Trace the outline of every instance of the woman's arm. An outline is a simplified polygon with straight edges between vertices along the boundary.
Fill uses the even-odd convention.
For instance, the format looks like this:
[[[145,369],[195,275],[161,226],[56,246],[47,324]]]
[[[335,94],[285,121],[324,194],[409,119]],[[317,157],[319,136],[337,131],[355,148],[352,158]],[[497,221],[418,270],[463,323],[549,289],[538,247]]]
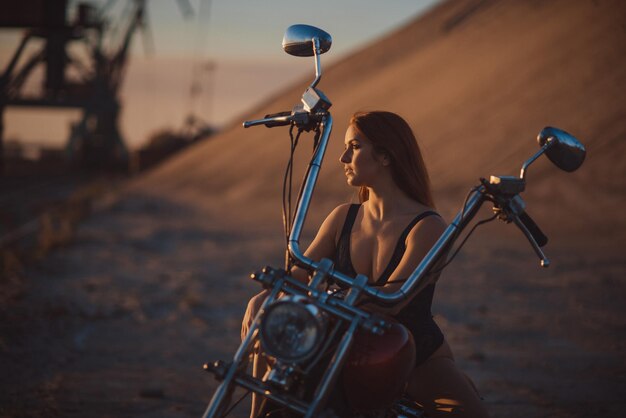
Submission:
[[[447,225],[443,219],[437,216],[428,216],[418,223],[410,232],[406,240],[406,250],[399,264],[389,278],[387,282],[381,289],[386,293],[392,293],[398,290],[417,267],[422,260],[443,233]],[[410,300],[406,300],[391,307],[383,307],[374,303],[368,303],[362,306],[373,311],[390,315],[396,315]]]
[[[331,258],[335,254],[337,241],[347,214],[350,204],[342,204],[334,209],[327,217],[322,224],[316,236],[304,253],[306,257],[317,261],[323,258]],[[291,270],[291,275],[295,278],[305,283],[308,283],[309,277],[308,272],[304,269],[295,265]]]
[[[314,260],[318,260],[322,258],[329,258],[334,255],[336,243],[342,226],[346,216],[349,204],[345,204],[337,207],[329,214],[322,224],[315,238],[305,252],[306,256]],[[248,304],[242,321],[241,336],[242,340],[246,336],[250,326],[265,298],[269,295],[269,291],[265,290],[251,298]],[[307,270],[299,267],[295,266],[291,270],[291,275],[302,282],[307,283],[309,279]]]

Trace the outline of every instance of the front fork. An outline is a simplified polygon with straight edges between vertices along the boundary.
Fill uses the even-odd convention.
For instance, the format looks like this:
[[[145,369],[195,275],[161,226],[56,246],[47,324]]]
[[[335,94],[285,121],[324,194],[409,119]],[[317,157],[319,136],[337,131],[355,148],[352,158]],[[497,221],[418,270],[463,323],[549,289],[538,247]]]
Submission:
[[[359,317],[354,317],[347,332],[344,335],[321,381],[318,386],[312,401],[304,418],[314,418],[318,416],[321,409],[326,402],[330,390],[333,386],[346,359],[360,321]]]
[[[313,396],[312,401],[308,404],[287,394],[273,391],[271,387],[256,379],[247,376],[241,376],[241,371],[243,370],[257,336],[262,314],[267,306],[273,302],[278,296],[282,283],[276,283],[271,293],[262,305],[251,327],[232,360],[229,366],[222,366],[219,362],[212,365],[204,365],[208,369],[215,374],[217,378],[222,380],[204,414],[203,418],[221,418],[228,405],[230,396],[236,385],[241,386],[294,411],[301,414],[306,418],[313,418],[318,417],[327,400],[330,391],[337,379],[351,347],[356,332],[362,319],[356,315],[352,320],[348,329],[342,338]]]
[[[222,380],[216,391],[202,418],[214,418],[221,417],[224,411],[228,406],[229,395],[234,388],[233,385],[235,377],[240,370],[243,364],[247,365],[248,359],[252,350],[253,343],[256,337],[262,315],[266,307],[276,299],[282,286],[282,281],[275,286],[272,291],[263,303],[248,332],[235,354],[231,363],[226,369],[220,369],[221,366],[217,363],[213,365],[205,365],[205,369],[213,372],[217,378]]]

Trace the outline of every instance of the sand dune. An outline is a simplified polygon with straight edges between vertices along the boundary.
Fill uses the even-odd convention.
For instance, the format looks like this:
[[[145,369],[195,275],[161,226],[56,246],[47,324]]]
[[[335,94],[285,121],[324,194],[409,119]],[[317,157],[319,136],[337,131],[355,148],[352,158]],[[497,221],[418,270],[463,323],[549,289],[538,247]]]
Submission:
[[[540,220],[546,221],[557,211],[562,229],[614,231],[615,222],[624,230],[626,215],[616,207],[624,199],[626,166],[622,156],[626,150],[626,105],[623,94],[626,85],[625,34],[626,9],[621,2],[563,1],[539,2],[460,1],[446,3],[413,23],[372,44],[335,65],[326,67],[320,87],[332,100],[335,127],[319,186],[320,209],[311,215],[317,220],[330,206],[352,196],[343,181],[337,158],[349,114],[358,109],[384,109],[398,112],[409,120],[422,143],[437,195],[444,203],[440,209],[449,215],[478,177],[493,174],[517,174],[523,160],[536,151],[535,135],[546,125],[557,126],[580,138],[588,148],[588,157],[582,169],[572,175],[562,174],[543,158],[529,172],[529,209]],[[270,215],[279,198],[281,176],[288,152],[286,128],[270,130],[263,128],[245,130],[236,124],[214,140],[195,146],[138,182],[139,189],[178,198],[183,196],[188,203],[201,205],[219,217],[224,216],[260,220]],[[257,118],[271,112],[292,108],[309,80],[304,80],[244,117]],[[593,215],[599,208],[606,215],[599,217]],[[245,210],[252,201],[256,211]]]

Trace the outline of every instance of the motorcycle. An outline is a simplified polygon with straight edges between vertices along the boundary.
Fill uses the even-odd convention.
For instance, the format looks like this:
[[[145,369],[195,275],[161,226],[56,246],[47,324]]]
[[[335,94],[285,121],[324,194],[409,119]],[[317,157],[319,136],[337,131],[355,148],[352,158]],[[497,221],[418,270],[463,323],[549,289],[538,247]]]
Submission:
[[[332,37],[323,30],[307,25],[293,25],[286,30],[282,45],[285,52],[294,56],[315,57],[315,78],[292,111],[268,115],[261,119],[243,122],[246,128],[259,125],[268,127],[291,126],[292,154],[302,132],[314,132],[314,150],[301,186],[294,215],[283,204],[287,241],[287,259],[285,268],[266,267],[250,276],[270,291],[231,362],[218,361],[204,365],[220,382],[204,414],[205,418],[217,418],[227,415],[233,389],[240,387],[260,395],[265,401],[258,416],[349,417],[423,417],[425,412],[417,404],[402,395],[414,360],[415,347],[410,331],[392,319],[361,309],[358,302],[363,299],[387,305],[401,302],[417,294],[449,264],[472,232],[473,227],[456,249],[452,249],[484,203],[493,204],[494,218],[516,225],[528,240],[543,267],[549,267],[549,261],[541,249],[548,239],[525,211],[525,204],[520,195],[525,189],[527,168],[544,153],[560,169],[570,172],[576,170],[584,161],[586,150],[580,142],[565,131],[552,127],[543,128],[536,138],[541,149],[523,163],[519,176],[490,176],[471,190],[457,215],[399,290],[389,294],[369,285],[367,276],[349,277],[334,269],[330,259],[314,260],[306,257],[300,248],[299,241],[332,128],[331,102],[317,86],[322,76],[320,56],[331,48]],[[259,343],[262,351],[270,360],[268,374],[255,378],[248,370],[249,358]],[[289,275],[292,262],[310,271],[309,283],[303,283]],[[292,160],[289,162],[283,192],[291,177]],[[298,134],[294,142],[292,131],[296,129]]]

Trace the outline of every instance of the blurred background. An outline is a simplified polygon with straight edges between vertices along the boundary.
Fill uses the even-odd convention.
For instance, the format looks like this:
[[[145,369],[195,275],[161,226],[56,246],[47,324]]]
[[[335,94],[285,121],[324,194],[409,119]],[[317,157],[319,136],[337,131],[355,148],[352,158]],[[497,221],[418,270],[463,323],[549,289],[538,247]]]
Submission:
[[[150,135],[165,128],[180,129],[193,118],[215,128],[221,128],[252,107],[311,71],[309,63],[291,59],[280,52],[280,42],[284,29],[295,22],[316,24],[331,32],[336,40],[332,60],[338,60],[348,52],[362,46],[436,4],[436,0],[398,1],[389,6],[373,1],[320,2],[314,5],[309,2],[277,1],[267,4],[252,1],[166,0],[140,1],[25,1],[22,6],[6,4],[0,35],[0,62],[5,70],[13,57],[29,24],[48,25],[66,24],[64,30],[73,33],[64,39],[65,62],[41,59],[24,78],[22,94],[42,97],[42,84],[49,96],[52,83],[56,82],[63,95],[71,95],[69,89],[80,83],[85,88],[96,67],[95,51],[103,53],[112,62],[118,55],[116,74],[116,95],[123,109],[119,118],[119,130],[128,148],[135,149],[142,145]],[[81,111],[76,109],[23,107],[9,106],[5,111],[5,139],[63,147],[70,136],[70,124],[80,120]],[[49,30],[30,38],[10,78],[13,85],[20,71],[51,39],[53,31]],[[49,67],[56,66],[64,76],[62,80],[52,81]],[[101,50],[95,46],[96,38],[102,38]],[[46,16],[38,21],[34,15]]]
[[[246,277],[262,265],[282,265],[284,244],[280,206],[282,180],[289,153],[287,128],[243,130],[240,121],[292,109],[314,77],[313,59],[290,57],[280,49],[284,29],[296,22],[318,26],[333,35],[333,48],[322,57],[323,77],[318,87],[333,101],[334,130],[303,236],[305,246],[332,207],[355,198],[337,162],[349,116],[357,110],[385,109],[401,114],[415,130],[430,173],[438,211],[450,221],[471,186],[490,174],[517,175],[522,163],[537,151],[536,134],[545,126],[556,126],[579,138],[587,148],[586,162],[576,173],[564,173],[542,157],[529,168],[524,198],[530,213],[550,239],[545,249],[553,265],[543,270],[527,242],[513,227],[494,223],[479,228],[439,281],[432,312],[454,350],[458,365],[474,379],[493,417],[622,417],[626,395],[625,331],[626,245],[626,98],[626,6],[621,0],[496,0],[303,2],[299,1],[26,1],[1,3],[0,40],[2,135],[2,175],[0,179],[0,371],[0,416],[200,416],[216,383],[201,371],[202,362],[229,358],[238,343],[240,322],[247,300],[260,289]],[[311,137],[304,134],[295,158],[298,179],[311,153]],[[233,414],[246,417],[245,403]]]
[[[341,4],[275,1],[268,5],[253,1],[161,0],[146,1],[114,0],[85,1],[65,0],[43,1],[34,0],[19,3],[5,2],[0,23],[0,63],[2,70],[0,105],[0,153],[1,189],[0,232],[23,234],[19,229],[26,225],[26,233],[32,232],[34,226],[28,224],[46,208],[58,206],[80,187],[88,186],[85,194],[89,196],[110,185],[113,179],[142,171],[196,141],[207,138],[231,125],[240,123],[243,114],[314,70],[309,62],[291,59],[281,52],[280,40],[286,27],[297,22],[322,25],[340,40],[333,48],[333,60],[337,60],[433,6],[435,1],[399,1],[389,8],[377,2],[346,1]]]

